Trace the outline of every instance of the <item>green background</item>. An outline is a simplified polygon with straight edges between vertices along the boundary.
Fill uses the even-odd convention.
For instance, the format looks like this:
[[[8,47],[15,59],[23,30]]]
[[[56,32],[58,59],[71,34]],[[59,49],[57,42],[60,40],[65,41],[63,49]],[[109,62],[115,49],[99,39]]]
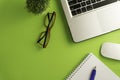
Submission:
[[[119,76],[120,76],[120,61],[113,60],[105,58],[100,55],[100,48],[102,43],[107,42],[111,42],[120,43],[120,30],[115,31],[95,38],[78,43],[74,43],[72,40],[68,25],[62,8],[61,5],[60,0],[51,0],[49,7],[44,13],[39,15],[35,15],[31,13],[28,12],[25,7],[25,0],[0,0],[0,80],[64,80],[69,73],[84,59],[89,52],[91,52],[95,55],[101,60],[114,72]],[[43,25],[43,21],[45,16],[48,11],[51,12],[55,10],[57,14],[56,21],[53,28],[52,27],[50,41],[46,49],[44,49],[36,44],[36,42],[39,36],[40,32],[41,32],[45,29]]]

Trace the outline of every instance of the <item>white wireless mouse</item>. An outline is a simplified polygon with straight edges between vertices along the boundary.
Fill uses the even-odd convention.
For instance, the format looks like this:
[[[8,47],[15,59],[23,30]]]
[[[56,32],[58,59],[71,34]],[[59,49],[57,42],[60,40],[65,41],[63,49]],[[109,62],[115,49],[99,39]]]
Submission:
[[[109,42],[107,42],[103,44],[101,48],[101,54],[105,57],[117,60],[120,60],[120,44],[113,43]]]

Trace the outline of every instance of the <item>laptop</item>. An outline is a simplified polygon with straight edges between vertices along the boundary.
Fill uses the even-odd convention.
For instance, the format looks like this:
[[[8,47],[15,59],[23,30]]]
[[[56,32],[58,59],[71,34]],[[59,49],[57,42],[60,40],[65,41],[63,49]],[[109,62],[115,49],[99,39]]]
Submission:
[[[65,13],[68,24],[72,35],[73,39],[74,42],[78,42],[86,40],[103,34],[116,30],[120,28],[120,1],[116,0],[61,0],[62,6]]]

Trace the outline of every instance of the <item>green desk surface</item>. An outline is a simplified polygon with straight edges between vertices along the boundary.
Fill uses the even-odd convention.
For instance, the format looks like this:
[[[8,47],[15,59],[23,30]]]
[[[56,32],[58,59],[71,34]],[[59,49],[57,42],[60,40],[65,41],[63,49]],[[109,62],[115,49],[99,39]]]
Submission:
[[[89,52],[92,52],[101,60],[114,72],[119,76],[120,76],[120,61],[117,61],[105,58],[100,55],[100,48],[102,43],[110,41],[111,42],[120,43],[120,30],[115,31],[95,38],[78,43],[74,43],[72,40],[68,26],[65,16],[60,3],[60,0],[51,0],[49,7],[42,15],[35,15],[31,13],[28,13],[26,9],[25,8],[25,0],[9,0],[11,1],[5,0],[0,0],[0,80],[64,80],[69,73],[80,63]],[[56,22],[54,26],[51,31],[51,36],[50,41],[47,48],[43,49],[36,44],[36,42],[38,38],[41,31],[46,30],[43,26],[43,22],[45,14],[49,11],[53,11],[53,10],[57,12],[57,17]]]

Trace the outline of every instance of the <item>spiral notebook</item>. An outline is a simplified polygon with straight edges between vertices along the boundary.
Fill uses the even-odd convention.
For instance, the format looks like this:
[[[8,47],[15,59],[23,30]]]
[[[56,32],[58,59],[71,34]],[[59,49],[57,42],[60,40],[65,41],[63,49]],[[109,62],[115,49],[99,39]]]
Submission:
[[[83,60],[83,62],[70,74],[69,78],[68,76],[66,80],[89,80],[91,73],[92,69],[96,66],[96,73],[95,80],[120,80],[120,78],[113,72],[102,62],[96,57],[91,53]]]

